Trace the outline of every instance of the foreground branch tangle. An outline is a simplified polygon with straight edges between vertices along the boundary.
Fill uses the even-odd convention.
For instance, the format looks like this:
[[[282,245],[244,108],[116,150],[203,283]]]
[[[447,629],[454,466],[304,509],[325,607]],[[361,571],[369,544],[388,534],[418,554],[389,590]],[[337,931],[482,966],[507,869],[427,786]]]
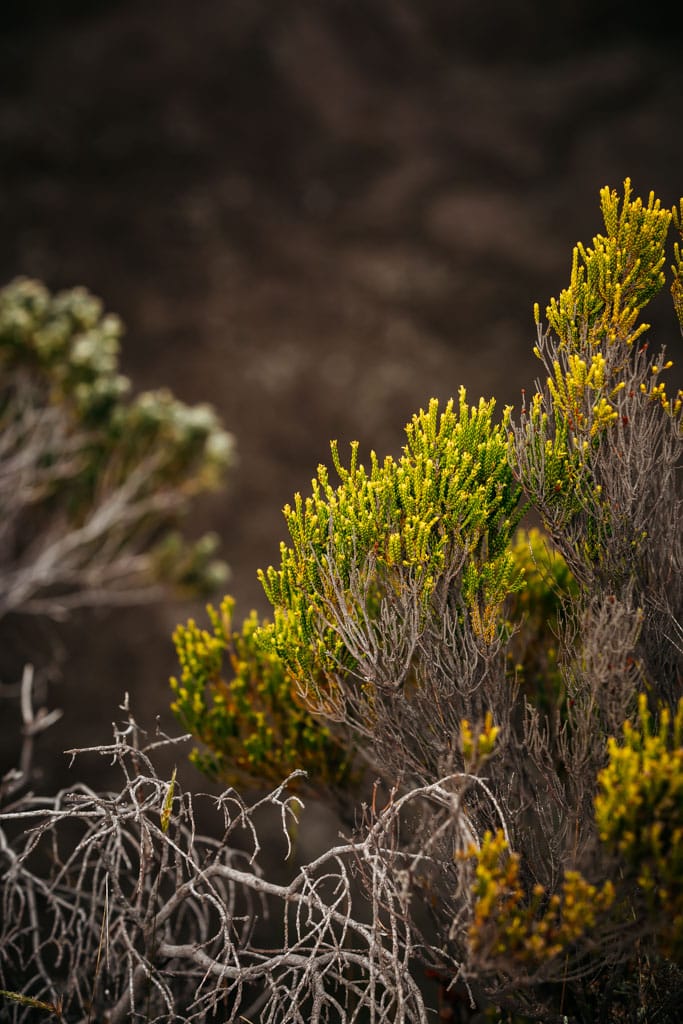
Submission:
[[[672,364],[664,350],[654,353],[639,314],[665,283],[666,243],[672,224],[680,234],[683,211],[633,197],[628,179],[622,197],[606,188],[600,193],[605,233],[575,249],[569,287],[546,308],[547,330],[537,309],[537,354],[546,372],[517,415],[507,408],[496,423],[492,401],[469,405],[464,388],[442,411],[434,400],[409,423],[403,456],[361,463],[354,444],[347,464],[332,445],[336,487],[321,465],[309,494],[284,509],[290,540],[282,544],[280,564],[260,574],[274,617],[234,628],[231,598],[210,611],[211,629],[189,622],[174,634],[182,673],[173,683],[176,715],[201,745],[191,756],[200,768],[231,786],[215,803],[224,834],[215,840],[196,837],[192,798],[156,773],[132,719],[100,753],[117,758],[126,779],[120,795],[102,797],[84,790],[43,804],[21,797],[5,809],[2,987],[54,1006],[61,997],[64,1020],[151,1020],[432,1022],[438,1019],[569,1022],[675,1022],[683,996],[683,588],[680,513],[681,394],[667,395],[665,377]],[[301,799],[312,791],[337,807],[347,838],[284,884],[269,883],[258,870],[258,812],[266,805],[280,813],[285,849]],[[71,821],[82,830],[45,872],[41,847]],[[264,779],[274,788],[261,803],[247,808],[233,786]],[[674,245],[671,291],[680,320],[683,273],[680,246]],[[28,1020],[35,1008],[7,999],[11,1019]],[[543,529],[519,530],[529,508]],[[238,832],[250,838],[247,853],[239,853]],[[36,828],[11,840],[12,829]]]
[[[344,1003],[371,1008],[374,1019],[427,1020],[419,994],[404,961],[411,942],[408,920],[388,940],[379,914],[367,924],[356,914],[360,896],[352,880],[359,862],[375,866],[373,897],[394,923],[407,916],[401,873],[388,870],[391,861],[406,861],[394,847],[397,820],[408,797],[388,806],[372,823],[361,843],[339,845],[299,871],[287,886],[264,880],[255,863],[260,849],[255,820],[269,806],[280,817],[284,854],[289,848],[289,831],[299,811],[299,800],[287,792],[288,781],[254,804],[248,806],[233,789],[213,800],[217,839],[196,836],[193,799],[175,783],[159,779],[152,760],[154,750],[174,742],[162,736],[141,747],[139,728],[129,712],[127,724],[115,730],[114,743],[70,754],[112,757],[124,776],[121,792],[102,795],[81,786],[50,800],[28,798],[1,816],[8,829],[17,824],[27,829],[20,853],[3,843],[2,851],[9,864],[3,883],[4,961],[21,957],[34,979],[31,1009],[16,1002],[15,1017],[30,1020],[38,1002],[62,1007],[66,1019],[104,1019],[112,1023],[137,1019],[200,1020],[215,1011],[221,1020],[249,1019],[248,1003],[261,1020],[316,1021]],[[253,931],[256,918],[267,919],[283,943],[276,951],[259,946]],[[31,870],[46,848],[60,865],[49,882]],[[448,779],[415,796],[449,803]],[[356,981],[346,978],[349,966],[357,968]]]

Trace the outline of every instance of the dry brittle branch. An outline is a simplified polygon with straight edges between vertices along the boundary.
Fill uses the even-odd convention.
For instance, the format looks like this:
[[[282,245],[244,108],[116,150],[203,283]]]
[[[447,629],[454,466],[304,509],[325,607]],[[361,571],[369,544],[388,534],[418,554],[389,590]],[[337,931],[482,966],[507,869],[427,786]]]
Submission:
[[[428,1012],[413,970],[415,957],[428,960],[431,952],[412,922],[409,902],[436,860],[435,852],[446,841],[463,848],[476,837],[462,809],[457,787],[482,783],[455,776],[392,798],[384,809],[370,816],[356,838],[342,842],[294,872],[289,884],[277,884],[264,877],[256,863],[260,848],[258,820],[266,808],[277,812],[287,854],[290,829],[300,810],[300,801],[286,790],[289,780],[251,805],[232,790],[211,798],[217,819],[216,838],[196,834],[194,799],[174,780],[162,779],[153,765],[156,750],[181,741],[161,735],[148,742],[125,702],[127,722],[114,728],[114,742],[68,753],[79,758],[93,754],[115,761],[124,780],[119,792],[97,793],[82,783],[49,798],[27,794],[0,812],[1,902],[0,989],[22,995],[29,1003],[6,998],[4,1010],[12,1022],[29,1021],[37,1003],[58,1007],[65,1021],[197,1021],[216,1011],[224,1021],[245,1021],[258,1011],[260,1021],[390,1021],[427,1024]],[[421,851],[402,841],[408,808],[429,804],[448,812],[439,832]]]

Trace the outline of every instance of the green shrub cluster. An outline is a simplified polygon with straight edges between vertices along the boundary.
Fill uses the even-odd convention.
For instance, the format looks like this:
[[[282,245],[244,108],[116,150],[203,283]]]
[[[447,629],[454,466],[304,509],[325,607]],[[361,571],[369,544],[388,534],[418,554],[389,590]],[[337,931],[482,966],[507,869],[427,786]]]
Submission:
[[[619,871],[634,884],[632,891],[638,898],[631,911],[651,923],[657,945],[665,955],[683,964],[683,698],[679,702],[673,718],[666,706],[660,712],[658,730],[654,729],[645,693],[639,696],[638,722],[625,721],[621,743],[614,736],[608,740],[609,761],[598,777],[599,789],[596,799],[596,818],[601,840],[614,857]]]
[[[523,1013],[533,1020],[673,1020],[671,994],[681,998],[682,788],[683,556],[679,526],[682,394],[667,394],[668,355],[653,351],[640,315],[665,283],[666,243],[672,223],[680,233],[682,212],[634,197],[628,179],[621,195],[606,188],[600,194],[605,233],[575,247],[569,285],[546,309],[546,328],[536,306],[537,355],[545,370],[530,399],[495,423],[493,401],[469,405],[464,390],[441,411],[434,400],[408,424],[403,455],[361,463],[354,443],[347,466],[332,445],[336,485],[321,465],[309,494],[283,510],[290,539],[281,545],[280,564],[259,574],[274,613],[270,623],[246,622],[241,641],[221,626],[215,643],[191,624],[176,635],[183,671],[173,708],[208,747],[208,767],[229,776],[233,764],[269,779],[297,765],[325,784],[337,769],[339,750],[327,730],[346,730],[356,761],[399,789],[433,786],[441,777],[458,778],[461,789],[450,820],[441,805],[410,840],[432,866],[428,877],[416,870],[411,883],[431,894],[436,940],[430,945],[429,968],[467,981],[504,1013]],[[239,654],[232,683],[220,676],[215,646],[258,653],[247,671]],[[681,250],[674,246],[671,293],[681,321]],[[520,534],[518,525],[529,508],[543,527]],[[471,759],[476,735],[491,737],[483,757]]]
[[[358,445],[353,444],[349,469],[340,464],[336,444],[332,445],[333,462],[341,483],[333,488],[327,468],[320,465],[309,499],[296,495],[294,506],[283,510],[293,546],[281,545],[281,567],[258,574],[277,615],[271,634],[274,647],[297,679],[310,679],[317,696],[334,695],[340,670],[347,668],[372,689],[381,681],[369,669],[368,656],[390,639],[383,634],[382,611],[408,587],[419,592],[416,629],[432,614],[434,602],[459,578],[466,613],[475,634],[490,643],[500,627],[501,610],[506,597],[521,586],[521,577],[508,544],[521,515],[520,495],[505,457],[506,443],[502,428],[492,422],[494,402],[481,400],[476,408],[469,406],[461,388],[457,409],[451,400],[441,414],[435,399],[406,426],[407,443],[399,461],[387,456],[381,464],[372,452],[368,471],[357,460]],[[343,642],[344,618],[367,633],[358,643]],[[395,650],[390,650],[385,660],[396,684]]]
[[[104,313],[101,302],[81,287],[54,295],[39,281],[19,279],[0,291],[0,480],[2,491],[4,593],[0,611],[43,612],[57,616],[78,605],[135,600],[146,595],[160,579],[209,594],[225,583],[226,566],[216,558],[217,538],[208,535],[193,543],[183,539],[177,528],[195,495],[221,485],[233,460],[233,441],[208,405],[188,406],[163,389],[130,396],[130,381],[118,371],[118,356],[122,325],[117,316]]]
[[[327,726],[314,718],[293,689],[280,658],[257,640],[261,625],[255,613],[245,620],[240,630],[235,630],[232,623],[234,601],[226,596],[218,609],[207,606],[213,630],[200,629],[193,620],[178,627],[173,638],[182,669],[180,679],[172,678],[171,684],[177,698],[171,707],[184,725],[203,745],[192,752],[191,760],[208,775],[232,785],[267,782],[277,786],[290,772],[303,769],[314,781],[319,793],[330,787],[353,786],[352,762],[354,753]]]

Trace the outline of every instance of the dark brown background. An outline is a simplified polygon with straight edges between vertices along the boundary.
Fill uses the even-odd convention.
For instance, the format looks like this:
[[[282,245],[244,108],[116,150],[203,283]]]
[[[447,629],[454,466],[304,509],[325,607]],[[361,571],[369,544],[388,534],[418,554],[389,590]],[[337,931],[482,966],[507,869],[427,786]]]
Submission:
[[[236,436],[241,458],[226,492],[199,505],[194,528],[219,531],[240,611],[267,610],[255,573],[277,557],[283,504],[308,484],[318,462],[327,459],[329,438],[360,439],[363,451],[397,452],[406,420],[433,395],[445,400],[463,383],[474,400],[481,394],[514,404],[536,374],[532,304],[559,292],[567,280],[572,244],[599,231],[598,192],[604,184],[620,188],[627,174],[641,194],[653,189],[669,205],[683,193],[681,23],[617,4],[577,3],[551,12],[541,3],[496,4],[490,0],[317,0],[167,0],[43,3],[3,4],[0,41],[0,282],[19,274],[37,275],[54,288],[85,283],[129,326],[121,361],[137,388],[169,386],[185,401],[211,401]],[[201,604],[162,607],[80,618],[59,634],[63,657],[49,699],[65,708],[65,720],[43,741],[41,763],[53,779],[65,776],[58,752],[70,744],[104,741],[124,689],[144,718],[159,712],[169,724],[167,678],[176,666],[169,635],[178,619],[202,613]],[[654,324],[679,348],[670,307],[659,303]],[[13,624],[14,633],[35,641],[38,627]]]

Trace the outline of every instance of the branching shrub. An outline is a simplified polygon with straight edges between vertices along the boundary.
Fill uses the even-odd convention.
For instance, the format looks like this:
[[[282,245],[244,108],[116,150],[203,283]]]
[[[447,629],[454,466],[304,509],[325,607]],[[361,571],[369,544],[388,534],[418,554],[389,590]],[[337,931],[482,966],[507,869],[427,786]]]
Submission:
[[[622,201],[606,188],[600,194],[607,235],[597,235],[591,248],[575,247],[570,286],[547,307],[548,330],[543,332],[537,306],[538,342],[535,350],[549,374],[522,412],[519,425],[511,423],[511,459],[515,472],[552,539],[580,584],[584,597],[617,603],[641,617],[636,655],[651,686],[668,701],[673,700],[682,665],[680,630],[683,583],[679,515],[680,507],[681,393],[668,398],[664,377],[672,364],[663,348],[654,356],[644,336],[649,325],[638,322],[638,314],[664,283],[665,241],[672,217],[651,194],[647,205],[632,197],[628,180]],[[680,255],[677,249],[673,288],[675,297],[680,287]],[[607,732],[619,730],[623,707]],[[594,647],[586,635],[584,623],[584,648]]]
[[[639,800],[635,850],[650,849],[650,900],[642,898],[643,878],[626,868],[627,853],[604,824],[627,799],[615,739],[646,696],[657,729],[665,729],[681,694],[683,585],[680,530],[681,394],[668,396],[664,379],[671,364],[664,349],[653,355],[641,313],[665,282],[666,240],[672,221],[681,230],[681,213],[633,197],[628,179],[622,196],[605,188],[600,195],[605,232],[575,249],[569,286],[546,307],[547,329],[536,306],[537,346],[546,374],[517,418],[509,408],[496,425],[491,402],[469,407],[464,392],[440,414],[435,401],[409,424],[403,457],[361,464],[354,444],[348,467],[332,449],[337,486],[320,466],[310,494],[284,509],[290,540],[281,546],[281,565],[260,574],[275,615],[250,637],[279,662],[285,680],[282,709],[302,703],[327,728],[349,729],[360,759],[387,784],[408,790],[468,769],[471,729],[482,731],[491,715],[498,735],[486,762],[485,785],[467,785],[459,796],[472,841],[461,849],[438,810],[425,810],[419,834],[405,834],[405,847],[429,853],[441,867],[414,883],[432,909],[433,940],[412,953],[442,978],[448,961],[454,986],[466,979],[480,1003],[545,1020],[619,1020],[667,1011],[673,991],[681,995],[676,928],[659,921],[665,903],[676,909],[683,881],[676,854],[675,783],[661,806],[650,791]],[[680,319],[681,253],[674,247],[672,295]],[[544,531],[516,532],[529,505],[541,521]],[[679,765],[679,735],[665,764]],[[663,859],[671,869],[661,882]]]
[[[284,508],[289,540],[281,545],[279,565],[259,574],[273,609],[272,622],[248,618],[241,632],[232,627],[232,601],[210,610],[211,632],[190,622],[175,633],[182,674],[173,683],[175,712],[201,743],[195,761],[216,777],[268,780],[308,771],[307,785],[337,802],[350,837],[277,887],[236,862],[230,823],[254,824],[253,812],[232,791],[217,800],[227,824],[223,843],[198,848],[189,798],[155,776],[146,755],[137,761],[126,731],[104,752],[119,757],[127,776],[124,794],[75,804],[86,829],[43,875],[20,876],[37,842],[5,840],[7,901],[22,937],[5,944],[5,976],[25,979],[13,989],[45,1003],[67,998],[74,1020],[85,1019],[94,991],[102,902],[79,909],[84,942],[70,945],[58,922],[107,886],[116,896],[118,967],[98,1005],[99,1016],[188,1020],[215,1012],[221,1020],[422,1022],[477,1013],[492,1019],[582,1024],[677,1020],[683,998],[682,917],[683,649],[680,457],[683,396],[666,394],[667,353],[652,354],[641,312],[665,282],[666,239],[683,214],[633,197],[628,179],[621,197],[607,188],[600,193],[605,232],[575,249],[569,287],[546,307],[547,330],[536,308],[537,354],[546,371],[528,402],[494,422],[494,402],[430,404],[409,423],[403,456],[361,463],[354,444],[347,464],[332,445],[337,484],[321,465],[308,495]],[[55,833],[63,816],[25,800],[9,813],[38,814],[37,840]],[[52,913],[47,930],[23,911],[22,892],[41,893]],[[671,291],[680,320],[682,263],[675,246]],[[262,948],[254,937],[267,909],[280,922]],[[294,806],[281,785],[266,800],[289,812]],[[529,506],[544,530],[518,530]],[[242,904],[252,893],[264,899],[259,909]]]

